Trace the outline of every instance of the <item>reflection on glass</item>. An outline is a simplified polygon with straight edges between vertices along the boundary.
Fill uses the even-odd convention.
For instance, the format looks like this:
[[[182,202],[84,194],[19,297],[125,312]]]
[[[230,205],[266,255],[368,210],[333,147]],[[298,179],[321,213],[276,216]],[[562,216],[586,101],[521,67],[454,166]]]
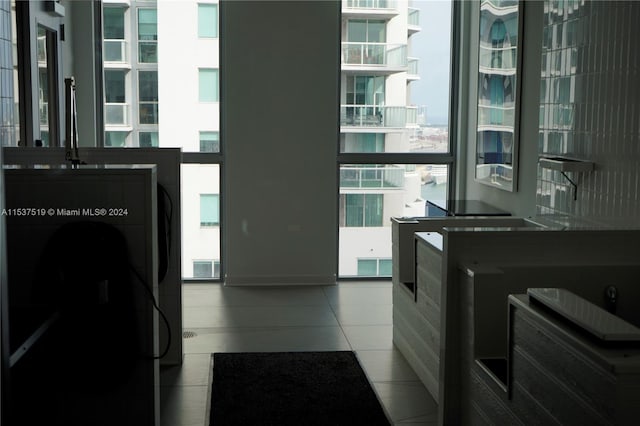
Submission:
[[[181,216],[182,228],[182,273],[184,279],[215,279],[220,278],[220,180],[219,166],[212,164],[181,164],[181,179],[183,183],[181,192],[182,202]]]
[[[36,145],[46,146],[57,145],[57,119],[58,115],[56,103],[57,98],[56,77],[56,60],[55,43],[56,33],[48,30],[39,24],[37,31],[36,53],[38,68],[38,104],[39,118],[40,142],[36,141]]]
[[[391,276],[391,217],[424,217],[426,200],[441,200],[447,198],[448,178],[448,165],[366,164],[342,164],[340,168],[339,221],[339,276]]]
[[[516,133],[516,111],[518,48],[518,1],[482,0],[480,7],[478,102],[476,157],[476,179],[480,182],[508,190],[513,190]]]

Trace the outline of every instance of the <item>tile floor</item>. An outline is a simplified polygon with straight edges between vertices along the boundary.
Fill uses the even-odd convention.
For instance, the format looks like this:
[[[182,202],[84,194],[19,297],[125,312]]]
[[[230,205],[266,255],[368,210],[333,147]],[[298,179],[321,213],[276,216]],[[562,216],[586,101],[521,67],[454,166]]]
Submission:
[[[349,350],[355,351],[389,418],[394,425],[437,425],[437,405],[398,350],[392,345],[392,307],[391,282],[343,282],[336,286],[324,287],[305,287],[231,288],[216,284],[184,284],[183,289],[183,325],[185,330],[195,332],[197,336],[184,339],[184,362],[182,367],[163,368],[161,372],[161,426],[208,426],[206,417],[211,352],[266,351],[316,351]]]

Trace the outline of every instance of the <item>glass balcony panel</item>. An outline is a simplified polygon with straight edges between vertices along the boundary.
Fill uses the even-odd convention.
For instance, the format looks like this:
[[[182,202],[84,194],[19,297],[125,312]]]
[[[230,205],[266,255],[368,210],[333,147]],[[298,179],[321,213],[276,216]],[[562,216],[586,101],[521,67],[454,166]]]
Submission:
[[[105,103],[105,125],[129,125],[129,104],[123,103]]]
[[[418,124],[417,122],[418,108],[414,106],[408,106],[406,110],[406,125],[409,126],[414,126]]]
[[[409,8],[408,17],[408,24],[411,26],[419,26],[420,24],[420,10],[418,9],[413,8]]]
[[[405,127],[407,123],[407,107],[403,106],[358,105],[341,105],[341,120],[340,124],[346,126],[369,127]]]
[[[492,105],[479,105],[478,126],[501,126],[514,128],[515,120],[515,107],[512,102],[511,104],[506,103],[502,106]]]
[[[342,64],[345,65],[381,66],[398,67],[403,67],[407,66],[407,46],[403,44],[369,43],[364,43],[344,42],[342,45]]]
[[[419,73],[418,68],[419,60],[416,58],[411,58],[409,59],[408,60],[408,74],[414,75],[418,75]]]
[[[340,188],[402,188],[404,184],[405,167],[395,165],[379,166],[375,165],[373,166],[342,166],[340,169]]]
[[[127,42],[124,40],[104,40],[104,62],[111,62],[124,63],[128,62],[127,49]]]
[[[517,62],[517,46],[493,47],[489,44],[484,42],[480,44],[479,63],[480,68],[502,73],[511,73],[515,74]]]
[[[395,8],[395,0],[345,0],[343,3],[344,7],[350,9],[390,9]]]

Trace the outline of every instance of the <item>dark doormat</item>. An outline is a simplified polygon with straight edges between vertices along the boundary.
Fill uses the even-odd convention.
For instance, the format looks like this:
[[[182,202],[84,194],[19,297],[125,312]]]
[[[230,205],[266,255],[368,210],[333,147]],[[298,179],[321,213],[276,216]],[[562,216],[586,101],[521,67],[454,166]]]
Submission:
[[[227,353],[213,353],[213,372],[212,376],[210,426],[297,425],[363,425],[372,426],[389,424],[377,398],[355,356],[351,351],[332,352]]]

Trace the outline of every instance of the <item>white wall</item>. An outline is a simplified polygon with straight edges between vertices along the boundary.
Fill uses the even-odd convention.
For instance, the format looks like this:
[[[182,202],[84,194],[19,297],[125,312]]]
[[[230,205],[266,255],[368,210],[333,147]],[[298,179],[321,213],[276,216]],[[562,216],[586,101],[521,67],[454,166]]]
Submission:
[[[300,284],[335,283],[337,271],[337,180],[336,147],[339,138],[338,117],[338,100],[340,28],[340,3],[336,1],[280,2],[243,1],[221,3],[222,137],[225,141],[224,194],[224,236],[226,271],[226,284]]]

